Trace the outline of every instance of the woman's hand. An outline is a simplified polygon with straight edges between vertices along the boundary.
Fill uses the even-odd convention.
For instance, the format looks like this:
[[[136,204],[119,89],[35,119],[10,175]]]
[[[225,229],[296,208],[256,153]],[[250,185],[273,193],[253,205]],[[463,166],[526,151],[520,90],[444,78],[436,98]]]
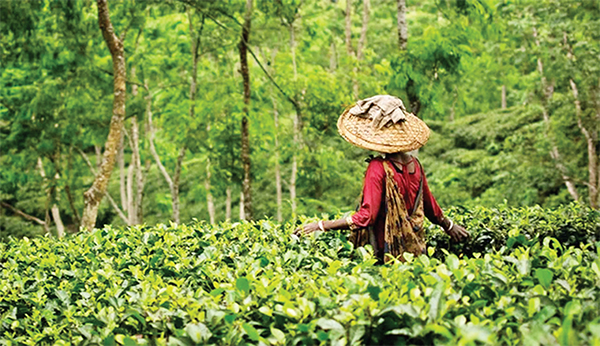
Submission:
[[[446,230],[446,233],[451,237],[453,241],[460,242],[465,240],[469,238],[470,234],[469,233],[463,226],[453,223],[450,228]]]
[[[301,236],[308,235],[316,231],[320,230],[318,222],[313,222],[315,223],[310,223],[296,229],[293,234],[297,236]]]

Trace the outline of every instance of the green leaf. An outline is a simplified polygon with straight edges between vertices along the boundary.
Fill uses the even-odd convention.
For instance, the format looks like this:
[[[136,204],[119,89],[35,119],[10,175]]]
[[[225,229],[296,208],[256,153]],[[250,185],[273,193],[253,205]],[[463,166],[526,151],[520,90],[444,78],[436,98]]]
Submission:
[[[379,295],[381,291],[381,288],[377,286],[373,286],[369,285],[367,289],[367,291],[372,299],[376,301],[379,301]]]
[[[250,285],[248,279],[245,277],[241,277],[236,280],[236,288],[241,291],[247,294],[249,293],[250,289]]]
[[[199,323],[195,324],[191,323],[185,327],[185,331],[192,340],[197,343],[201,343],[207,341],[212,335],[211,331],[203,323]]]
[[[243,323],[242,327],[251,340],[256,341],[260,340],[259,339],[259,334],[257,330],[254,327],[247,323]]]
[[[317,326],[318,326],[325,330],[339,330],[343,331],[344,327],[338,322],[332,319],[320,318],[317,322]]]
[[[112,334],[108,336],[103,340],[103,345],[106,346],[115,346],[117,345],[115,339],[115,335]]]
[[[542,286],[547,289],[549,288],[552,282],[553,277],[553,273],[551,270],[544,268],[540,269],[536,269],[535,274],[536,277],[539,281]]]
[[[440,312],[442,308],[443,302],[443,292],[445,287],[444,282],[438,282],[435,287],[432,293],[431,298],[429,302],[429,311],[428,316],[430,321],[436,321],[440,316]]]
[[[138,346],[138,344],[136,340],[128,336],[126,336],[123,341],[124,346]]]

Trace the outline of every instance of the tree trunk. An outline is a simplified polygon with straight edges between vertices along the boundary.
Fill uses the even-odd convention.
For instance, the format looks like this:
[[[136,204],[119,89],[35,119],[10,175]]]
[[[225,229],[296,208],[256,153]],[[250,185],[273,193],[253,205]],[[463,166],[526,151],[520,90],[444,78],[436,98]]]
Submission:
[[[253,220],[253,214],[251,190],[251,176],[250,174],[251,168],[249,134],[249,117],[250,95],[250,80],[247,56],[247,46],[249,39],[251,27],[251,23],[253,0],[246,0],[246,11],[242,28],[241,40],[238,46],[240,55],[241,68],[241,72],[243,80],[244,96],[244,100],[243,115],[241,125],[241,159],[244,173],[242,185],[243,203],[243,217]]]
[[[136,219],[135,215],[136,209],[134,205],[135,204],[134,197],[133,187],[134,183],[134,169],[135,163],[131,162],[128,167],[127,174],[126,190],[127,192],[127,205],[126,203],[127,208],[124,207],[122,208],[128,212],[128,225],[132,225],[136,223]]]
[[[353,69],[353,91],[355,99],[359,99],[359,83],[358,78],[359,66],[361,59],[362,61],[364,47],[366,46],[366,38],[367,34],[370,11],[370,0],[363,0],[363,11],[361,32],[356,52],[356,63]]]
[[[214,201],[211,189],[211,165],[210,156],[207,160],[206,172],[207,174],[205,182],[205,188],[207,192],[207,208],[209,215],[209,220],[211,224],[215,224],[216,222],[216,217],[215,212]]]
[[[122,134],[120,139],[119,150],[117,160],[119,168],[120,178],[119,183],[120,181],[120,191],[121,205],[124,211],[127,211],[127,200],[126,179],[126,175],[124,155],[124,145],[125,147],[124,135]]]
[[[230,185],[228,185],[226,189],[226,204],[225,202],[226,208],[226,215],[225,217],[226,221],[231,221],[232,205],[232,190]]]
[[[398,41],[399,49],[403,51],[407,50],[408,34],[408,29],[406,19],[406,0],[397,0],[397,14],[398,36]],[[417,116],[420,111],[421,107],[421,103],[416,84],[410,75],[408,79],[406,87],[406,92],[408,100],[410,106],[410,110],[413,114]]]
[[[173,186],[171,194],[172,194],[173,216],[174,222],[178,224],[180,223],[180,205],[179,194],[181,170],[183,161],[186,151],[186,146],[183,146],[180,150],[179,154],[177,158],[175,170],[173,177]]]
[[[56,203],[52,201],[53,197],[56,193],[55,187],[47,187],[47,207],[49,203],[52,206],[50,207],[52,218],[56,226],[57,232],[57,237],[60,238],[64,237],[65,231],[64,225],[61,218],[59,209]],[[51,183],[48,181],[46,173],[44,169],[42,159],[38,157],[37,165],[41,176],[44,181],[44,185],[48,186]],[[50,232],[49,217],[48,210],[46,210],[46,220],[43,226],[48,234]],[[57,172],[54,177],[55,181],[60,178]]]
[[[293,120],[293,143],[294,147],[293,149],[291,173],[289,186],[291,205],[291,212],[293,217],[295,217],[297,208],[296,194],[296,186],[298,166],[297,161],[297,155],[301,148],[302,134],[301,136],[302,128],[302,118],[300,104],[300,97],[297,97],[294,106],[296,111]],[[295,49],[294,48],[296,44],[294,31],[292,24],[291,29],[290,42],[292,57],[294,68],[294,81],[297,81],[296,59]]]
[[[279,115],[276,102],[274,97],[272,97],[272,100],[274,112],[274,122],[275,132],[274,136],[275,152],[275,170],[276,196],[277,210],[276,214],[277,220],[280,224],[283,221],[282,210],[283,205],[282,200],[282,191],[281,174],[280,165],[279,132]]]
[[[345,22],[345,41],[348,55],[351,56],[353,55],[353,51],[351,39],[351,34],[352,36],[351,30],[352,24],[351,26],[352,21],[351,17],[352,13],[352,0],[346,0]]]
[[[131,117],[131,129],[130,146],[132,150],[131,162],[130,163],[127,186],[128,186],[128,202],[129,224],[133,225],[141,223],[143,218],[143,211],[142,204],[144,184],[144,180],[139,147],[140,143],[139,136],[139,126],[136,115]],[[132,94],[134,98],[138,96],[138,85],[132,85]],[[131,68],[131,78],[135,80],[136,74],[136,70],[135,66]],[[137,51],[138,41],[136,38],[136,49]],[[138,36],[138,40],[141,34],[141,32]]]
[[[596,148],[598,143],[597,136],[594,136],[594,133],[586,128],[583,123],[581,115],[582,111],[577,86],[575,82],[570,78],[570,84],[574,100],[576,110],[577,124],[580,130],[586,139],[588,155],[588,189],[590,206],[595,209],[598,209],[598,202],[597,202],[600,185],[598,174],[598,157]]]
[[[45,221],[31,215],[27,214],[22,211],[17,209],[5,202],[0,201],[0,206],[10,210],[14,213],[26,219],[27,220],[32,221],[42,226],[46,229],[46,225]]]
[[[136,117],[134,116],[131,121],[132,123],[132,136],[134,147],[133,151],[132,160],[134,160],[135,165],[136,187],[136,194],[134,199],[135,203],[135,220],[134,224],[139,224],[143,223],[143,192],[145,183],[144,180],[144,173],[142,168],[139,147],[139,125]]]
[[[408,34],[406,18],[406,0],[397,0],[397,15],[398,37],[399,50],[406,50],[407,48]]]
[[[239,216],[239,219],[242,220],[246,220],[245,210],[244,205],[245,205],[244,200],[244,194],[242,190],[240,193]]]
[[[51,208],[51,214],[57,229],[57,238],[61,238],[65,236],[65,230],[64,225],[61,218],[59,209],[57,205],[53,204]]]
[[[506,109],[507,108],[506,93],[506,85],[502,85],[501,98],[501,107],[502,109]]]
[[[105,195],[107,199],[117,214],[126,224],[128,223],[128,219],[125,215],[121,210],[108,191],[107,192],[106,190]],[[77,148],[77,149],[82,157],[89,168],[92,174],[97,178],[98,174],[96,170],[87,156],[81,149]]]
[[[113,63],[114,86],[113,114],[111,119],[109,132],[105,147],[102,163],[99,174],[96,176],[92,185],[84,194],[85,205],[82,220],[82,226],[84,229],[91,230],[95,227],[98,209],[98,207],[106,191],[107,187],[114,165],[116,155],[120,141],[125,113],[126,89],[125,85],[126,79],[126,72],[124,51],[122,42],[115,33],[109,15],[107,0],[97,0],[98,6],[98,21],[105,41],[110,51]]]
[[[73,214],[74,220],[76,224],[78,227],[81,225],[81,221],[78,209],[75,206],[75,201],[68,182],[68,179],[66,179],[65,186],[65,193],[66,193],[70,208]],[[73,146],[69,147],[69,155],[67,163],[67,168],[71,173],[72,169],[72,147]],[[67,177],[71,176],[69,174],[65,174],[66,178]]]

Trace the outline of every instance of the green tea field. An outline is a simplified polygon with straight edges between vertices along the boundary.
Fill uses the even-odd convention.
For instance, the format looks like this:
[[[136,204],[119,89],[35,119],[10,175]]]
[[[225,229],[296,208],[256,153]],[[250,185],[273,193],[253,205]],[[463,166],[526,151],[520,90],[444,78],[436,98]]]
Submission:
[[[23,239],[0,243],[0,345],[380,345],[600,345],[600,213],[574,203],[556,210],[499,207],[495,209],[452,210],[451,215],[473,233],[469,242],[457,246],[449,243],[447,236],[430,226],[428,256],[406,256],[406,261],[376,267],[369,248],[354,249],[343,232],[322,233],[299,239],[291,234],[295,226],[264,221],[210,226],[203,222],[124,228],[105,228],[57,240],[52,238]]]

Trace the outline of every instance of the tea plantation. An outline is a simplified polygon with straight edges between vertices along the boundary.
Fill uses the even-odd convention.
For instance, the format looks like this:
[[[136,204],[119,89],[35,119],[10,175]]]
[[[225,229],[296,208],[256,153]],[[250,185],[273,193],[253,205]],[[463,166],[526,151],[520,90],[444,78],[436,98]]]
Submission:
[[[181,225],[123,228],[106,228],[58,240],[50,238],[20,239],[0,244],[0,345],[189,345],[198,344],[245,345],[600,345],[600,213],[573,203],[554,211],[537,208],[514,209],[503,206],[496,209],[453,210],[450,214],[473,233],[467,244],[451,244],[445,234],[430,226],[429,254],[384,266],[375,266],[369,248],[353,249],[344,232],[330,232],[299,239],[291,235],[294,225],[281,226],[268,221],[210,226],[203,222]]]

